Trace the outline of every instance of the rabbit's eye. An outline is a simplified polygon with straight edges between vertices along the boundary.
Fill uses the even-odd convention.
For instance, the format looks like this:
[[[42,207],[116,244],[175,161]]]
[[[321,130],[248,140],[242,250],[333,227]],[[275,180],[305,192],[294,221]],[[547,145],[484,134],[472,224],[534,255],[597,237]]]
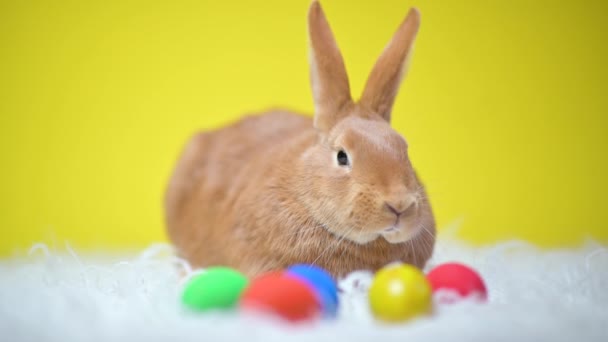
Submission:
[[[340,150],[337,154],[337,160],[339,165],[342,166],[347,166],[349,165],[349,161],[348,156],[343,150]]]

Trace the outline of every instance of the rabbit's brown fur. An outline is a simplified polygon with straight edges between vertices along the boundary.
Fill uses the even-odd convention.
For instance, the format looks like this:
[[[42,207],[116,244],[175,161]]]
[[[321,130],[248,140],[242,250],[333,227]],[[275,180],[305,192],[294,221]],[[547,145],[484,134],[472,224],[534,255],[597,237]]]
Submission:
[[[309,29],[311,48],[311,77],[315,107],[314,120],[296,113],[275,111],[253,115],[222,129],[195,135],[182,152],[167,189],[165,201],[168,233],[180,254],[197,267],[224,265],[237,268],[251,276],[297,263],[313,263],[325,268],[338,277],[359,269],[375,270],[393,261],[409,262],[421,268],[432,254],[435,238],[435,225],[431,207],[407,155],[407,142],[389,125],[392,105],[419,25],[418,10],[411,11],[374,67],[359,103],[352,100],[343,61],[320,5],[314,1],[309,12]],[[348,165],[341,165],[337,160],[340,150],[347,156]]]

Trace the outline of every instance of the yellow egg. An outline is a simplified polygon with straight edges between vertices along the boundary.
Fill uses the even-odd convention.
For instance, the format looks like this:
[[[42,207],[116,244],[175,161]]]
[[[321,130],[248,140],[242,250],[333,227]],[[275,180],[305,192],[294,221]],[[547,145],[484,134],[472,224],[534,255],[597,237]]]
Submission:
[[[409,265],[390,265],[377,272],[369,290],[369,299],[370,307],[373,313],[378,319],[389,322],[399,322],[408,320],[417,316],[430,313],[432,308],[432,289],[425,276],[420,270],[413,266]]]

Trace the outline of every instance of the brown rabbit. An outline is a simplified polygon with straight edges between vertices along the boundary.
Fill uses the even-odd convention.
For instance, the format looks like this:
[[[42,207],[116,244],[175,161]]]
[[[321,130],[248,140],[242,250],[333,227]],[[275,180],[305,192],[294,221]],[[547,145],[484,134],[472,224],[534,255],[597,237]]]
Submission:
[[[312,263],[327,269],[337,278],[356,270],[375,270],[391,262],[400,261],[423,267],[433,252],[435,237],[435,224],[430,204],[408,157],[408,146],[403,137],[390,127],[391,110],[419,26],[419,11],[412,9],[373,68],[359,102],[353,102],[343,60],[320,4],[313,0],[308,16],[311,51],[310,57],[311,79],[315,108],[314,119],[285,111],[274,111],[251,116],[220,130],[196,134],[185,147],[170,181],[165,199],[168,233],[179,254],[196,267],[222,265],[237,268],[249,276],[299,263]]]

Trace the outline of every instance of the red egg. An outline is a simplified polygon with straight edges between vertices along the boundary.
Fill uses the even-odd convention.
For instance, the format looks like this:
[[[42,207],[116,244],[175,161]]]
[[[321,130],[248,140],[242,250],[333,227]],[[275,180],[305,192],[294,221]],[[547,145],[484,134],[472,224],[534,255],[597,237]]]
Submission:
[[[313,289],[303,281],[296,277],[283,272],[272,272],[261,276],[253,280],[249,286],[242,295],[240,301],[241,309],[265,312],[277,315],[291,322],[310,320],[319,316],[321,311],[321,306]]]
[[[487,297],[487,291],[484,282],[478,273],[468,266],[458,263],[446,263],[436,267],[427,274],[427,278],[430,283],[434,293],[444,292],[451,293],[456,293],[460,298],[469,297],[475,297],[484,301]],[[439,299],[440,302],[451,302],[458,298],[447,296]]]

